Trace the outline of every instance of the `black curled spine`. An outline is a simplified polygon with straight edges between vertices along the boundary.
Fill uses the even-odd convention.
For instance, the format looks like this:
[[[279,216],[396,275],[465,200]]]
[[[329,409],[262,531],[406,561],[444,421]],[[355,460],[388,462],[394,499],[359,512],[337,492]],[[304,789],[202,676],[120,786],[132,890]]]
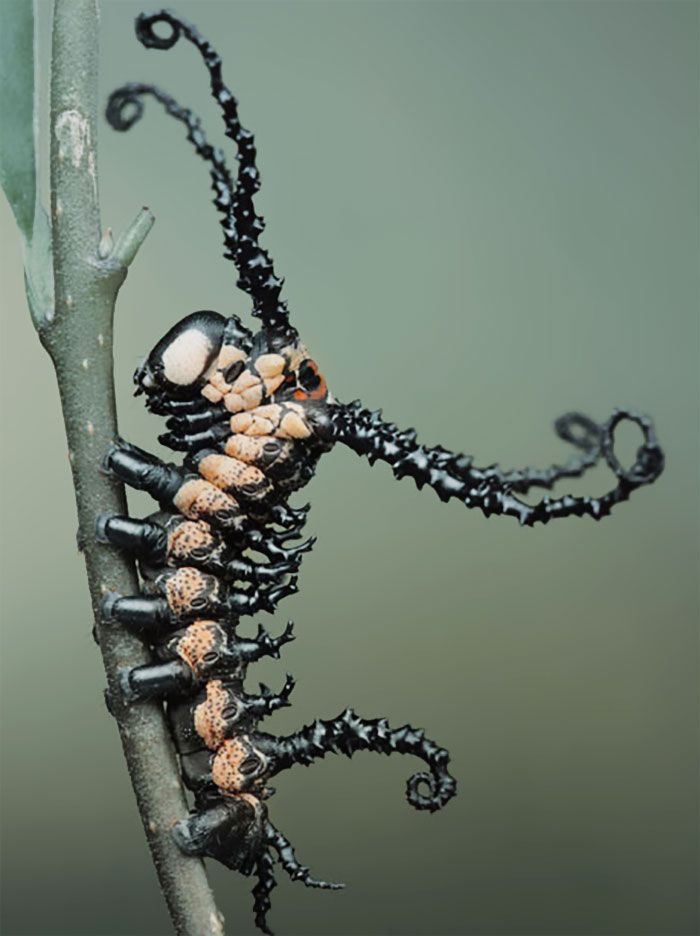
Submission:
[[[221,109],[226,133],[237,146],[238,171],[235,189],[221,152],[207,143],[200,121],[190,110],[182,107],[170,96],[151,85],[127,84],[113,92],[109,99],[106,115],[111,125],[117,130],[127,130],[143,115],[143,95],[150,94],[162,103],[167,112],[186,125],[188,138],[198,154],[209,163],[215,194],[215,205],[223,216],[221,221],[227,258],[234,261],[239,275],[237,285],[251,296],[253,303],[252,314],[261,319],[265,327],[282,335],[286,341],[297,334],[289,325],[287,304],[279,298],[284,280],[276,275],[271,257],[258,241],[264,227],[264,220],[255,211],[253,199],[260,186],[260,176],[256,164],[257,153],[253,134],[242,126],[239,119],[237,100],[223,81],[221,60],[213,46],[189,23],[166,9],[156,13],[138,15],[135,26],[137,38],[145,47],[166,50],[172,48],[182,35],[197,48],[209,73],[211,92]],[[155,26],[166,23],[171,33],[163,38],[155,32]]]
[[[445,805],[456,794],[456,782],[448,771],[449,753],[425,737],[424,732],[407,725],[393,730],[385,719],[365,719],[356,715],[352,709],[347,709],[336,718],[329,721],[317,720],[289,736],[276,738],[265,734],[256,736],[255,744],[269,759],[269,776],[298,764],[308,765],[329,753],[342,754],[350,758],[356,752],[366,750],[388,755],[395,753],[414,755],[426,763],[429,771],[413,774],[407,782],[406,795],[409,803],[417,809],[434,811]],[[428,787],[428,792],[423,792],[422,787]]]
[[[480,508],[485,515],[515,516],[524,527],[570,516],[590,516],[597,520],[609,515],[615,505],[627,500],[635,489],[653,482],[663,471],[664,455],[658,443],[651,420],[631,410],[619,409],[601,426],[579,413],[569,413],[557,420],[555,430],[559,437],[579,448],[580,452],[566,463],[545,469],[529,468],[505,471],[496,466],[476,468],[470,456],[454,453],[440,446],[431,448],[418,444],[414,430],[399,430],[395,424],[383,420],[380,411],[369,411],[357,401],[347,405],[338,404],[330,408],[328,432],[333,440],[345,444],[371,463],[380,460],[389,464],[396,478],[412,477],[419,489],[427,485],[435,491],[443,502],[456,497],[467,506]],[[564,495],[558,498],[545,497],[533,506],[515,496],[536,487],[550,489],[562,478],[579,477],[600,459],[601,454],[618,479],[617,487],[600,497]],[[623,419],[635,423],[642,431],[643,439],[634,464],[629,470],[623,469],[614,453],[614,430]]]

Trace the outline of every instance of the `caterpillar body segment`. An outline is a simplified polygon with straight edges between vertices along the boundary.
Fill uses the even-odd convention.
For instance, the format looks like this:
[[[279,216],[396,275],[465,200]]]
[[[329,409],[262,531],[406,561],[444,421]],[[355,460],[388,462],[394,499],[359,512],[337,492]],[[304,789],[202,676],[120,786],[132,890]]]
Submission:
[[[308,507],[290,507],[286,498],[312,478],[318,458],[332,447],[325,410],[331,398],[324,380],[302,344],[284,345],[272,354],[266,336],[255,336],[249,348],[262,350],[252,361],[222,344],[229,328],[210,313],[197,313],[170,330],[135,374],[137,388],[168,420],[174,449],[187,452],[183,465],[169,464],[128,443],[117,441],[106,454],[103,469],[155,497],[161,510],[146,519],[107,515],[97,518],[98,539],[137,556],[144,586],[141,595],[107,595],[103,607],[105,620],[136,632],[154,648],[155,662],[119,673],[123,697],[131,703],[165,700],[186,786],[194,794],[194,812],[174,829],[177,842],[186,852],[214,858],[258,880],[254,889],[256,922],[265,930],[275,861],[294,879],[312,887],[333,888],[337,885],[314,878],[267,816],[268,779],[298,763],[307,765],[331,752],[351,756],[356,750],[411,754],[424,760],[428,772],[414,774],[408,782],[408,801],[417,808],[438,809],[454,795],[456,784],[447,771],[448,753],[408,726],[393,731],[384,720],[360,719],[348,709],[335,720],[318,722],[282,739],[260,730],[260,722],[289,703],[294,681],[290,675],[276,692],[261,684],[257,695],[243,688],[248,666],[264,656],[276,657],[293,636],[291,624],[277,637],[260,627],[255,638],[241,638],[236,631],[240,616],[274,610],[280,600],[296,591],[296,573],[314,538],[302,540]],[[191,445],[190,431],[208,423],[228,429],[206,445]],[[194,402],[195,390],[207,399],[208,408],[170,415],[172,403]],[[256,388],[233,417],[230,393]],[[212,406],[227,414],[218,420]]]
[[[238,635],[240,616],[274,611],[279,601],[295,592],[300,563],[316,539],[302,539],[308,507],[292,508],[287,499],[312,479],[320,458],[339,442],[369,461],[387,463],[397,479],[411,476],[418,488],[431,487],[442,501],[457,500],[488,515],[514,516],[523,527],[572,516],[603,518],[637,488],[653,482],[663,470],[664,457],[650,420],[630,410],[618,410],[602,425],[579,413],[567,413],[554,423],[557,436],[576,450],[568,461],[545,468],[505,470],[496,465],[478,468],[469,456],[419,444],[414,429],[402,430],[356,401],[346,405],[336,400],[292,323],[272,259],[258,241],[265,226],[253,203],[260,184],[254,136],[240,124],[237,101],[224,82],[219,55],[193,25],[166,10],[136,18],[136,36],[146,48],[169,50],[182,38],[200,52],[228,137],[236,144],[237,173],[230,172],[223,152],[209,144],[198,116],[150,83],[128,83],[111,93],[105,115],[115,130],[128,130],[143,116],[145,98],[152,98],[185,127],[187,139],[208,168],[224,238],[225,257],[235,263],[238,286],[247,293],[260,328],[254,333],[238,318],[203,309],[185,316],[160,339],[133,377],[149,411],[166,419],[159,442],[182,455],[182,464],[168,463],[120,439],[105,454],[103,468],[132,487],[150,493],[160,508],[146,519],[103,515],[96,520],[98,540],[133,554],[139,561],[143,587],[139,596],[107,595],[102,609],[108,622],[137,632],[153,649],[154,662],[119,673],[123,697],[134,705],[147,699],[165,700],[184,782],[194,795],[193,811],[172,830],[178,845],[187,854],[211,857],[257,881],[253,889],[255,923],[266,933],[276,861],[290,877],[312,887],[333,888],[339,886],[313,878],[268,816],[269,778],[297,764],[308,765],[330,753],[351,756],[359,750],[412,755],[424,761],[427,770],[410,776],[405,795],[416,809],[436,810],[457,792],[446,751],[409,726],[393,730],[384,719],[363,719],[348,708],[332,721],[318,720],[283,738],[260,730],[260,722],[288,704],[295,681],[289,676],[277,692],[262,685],[256,695],[243,688],[249,666],[265,656],[277,658],[294,635],[291,623],[275,637],[260,625],[253,639]],[[532,504],[520,496],[583,475],[603,458],[616,476],[617,485],[601,497],[546,496]],[[614,452],[614,431],[622,420],[634,421],[644,436],[633,466],[624,470]]]

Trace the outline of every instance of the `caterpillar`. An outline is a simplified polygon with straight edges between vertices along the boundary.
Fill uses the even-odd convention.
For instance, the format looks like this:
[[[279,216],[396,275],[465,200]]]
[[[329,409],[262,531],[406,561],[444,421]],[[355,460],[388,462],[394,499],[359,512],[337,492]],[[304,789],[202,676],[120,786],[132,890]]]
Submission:
[[[153,650],[154,662],[121,672],[120,687],[126,701],[164,700],[184,780],[193,797],[193,811],[172,830],[178,845],[187,854],[213,858],[254,879],[254,922],[267,933],[276,861],[290,877],[312,887],[335,888],[343,886],[314,878],[269,817],[270,778],[297,764],[308,765],[330,753],[351,756],[359,750],[412,755],[422,759],[427,769],[409,777],[405,794],[412,807],[432,811],[443,807],[457,793],[446,750],[409,725],[394,730],[385,719],[364,719],[348,708],[332,720],[319,720],[281,738],[260,730],[261,720],[289,704],[294,681],[289,674],[278,693],[261,684],[257,695],[245,691],[248,666],[265,657],[277,658],[295,635],[290,621],[277,637],[260,627],[253,638],[238,631],[240,618],[275,610],[280,601],[296,591],[301,562],[316,540],[303,538],[308,507],[291,507],[289,497],[312,480],[320,457],[340,443],[370,461],[387,462],[396,478],[411,477],[418,488],[431,487],[442,501],[457,500],[486,514],[514,516],[523,527],[571,516],[605,517],[637,488],[652,483],[662,472],[665,460],[650,419],[631,410],[616,410],[603,425],[580,413],[567,413],[554,422],[557,435],[576,450],[566,463],[545,468],[502,469],[497,465],[478,468],[469,456],[419,444],[414,429],[402,430],[359,402],[338,402],[292,323],[272,259],[258,241],[265,226],[253,203],[260,184],[254,136],[239,122],[238,103],[222,78],[221,59],[193,25],[166,10],[136,18],[136,36],[146,48],[171,49],[182,36],[197,48],[208,71],[212,94],[221,109],[226,134],[236,145],[238,165],[235,181],[221,150],[209,145],[198,116],[153,84],[125,84],[110,95],[105,116],[114,129],[128,131],[143,115],[145,97],[152,97],[185,127],[188,141],[208,166],[227,257],[237,269],[237,286],[249,295],[260,328],[254,333],[238,318],[203,309],[188,315],[169,329],[134,374],[137,395],[143,395],[149,411],[167,419],[158,441],[184,457],[181,464],[167,463],[119,438],[104,455],[104,470],[133,488],[147,492],[158,504],[158,511],[145,519],[110,515],[97,517],[97,539],[137,557],[143,586],[138,596],[106,595],[102,609],[107,623],[135,631]],[[536,489],[550,490],[561,479],[580,477],[603,458],[616,476],[616,486],[600,497],[563,495],[529,503],[521,497]],[[614,430],[625,419],[638,425],[644,438],[631,468],[624,470],[614,451]]]

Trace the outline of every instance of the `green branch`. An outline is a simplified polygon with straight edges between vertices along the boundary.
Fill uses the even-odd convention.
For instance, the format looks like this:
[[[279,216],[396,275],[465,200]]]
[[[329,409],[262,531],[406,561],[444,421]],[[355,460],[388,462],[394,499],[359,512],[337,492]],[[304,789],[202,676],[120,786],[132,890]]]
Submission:
[[[133,562],[121,553],[96,542],[94,532],[97,514],[127,512],[123,486],[100,472],[102,456],[117,434],[112,347],[114,303],[121,284],[154,220],[148,209],[142,209],[128,229],[113,243],[110,232],[103,237],[100,222],[96,152],[98,52],[98,14],[96,0],[55,0],[50,109],[51,225],[36,198],[35,148],[33,118],[33,20],[31,0],[3,0],[3,79],[17,68],[11,87],[2,84],[4,111],[9,117],[0,158],[3,184],[25,243],[27,296],[35,327],[54,364],[62,406],[79,520],[79,543],[84,554],[98,640],[107,676],[112,710],[118,724],[126,760],[152,856],[176,932],[185,936],[216,936],[223,933],[222,919],[214,903],[201,860],[182,855],[171,837],[171,826],[189,812],[162,707],[154,703],[125,706],[116,683],[119,669],[149,662],[149,652],[136,637],[102,622],[101,601],[106,592],[136,593],[139,587]]]

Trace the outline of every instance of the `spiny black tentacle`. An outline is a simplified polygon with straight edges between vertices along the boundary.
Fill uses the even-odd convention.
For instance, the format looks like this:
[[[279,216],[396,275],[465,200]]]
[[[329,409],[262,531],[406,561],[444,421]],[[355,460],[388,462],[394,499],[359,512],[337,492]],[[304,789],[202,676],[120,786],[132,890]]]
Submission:
[[[331,721],[317,720],[290,736],[276,738],[267,734],[256,735],[256,746],[270,758],[269,775],[273,775],[296,764],[308,765],[329,753],[338,753],[350,757],[357,751],[366,750],[387,754],[396,753],[416,755],[428,765],[430,772],[415,774],[408,779],[406,793],[408,801],[416,808],[434,811],[442,807],[456,794],[456,782],[447,769],[449,753],[426,738],[424,732],[406,725],[394,731],[385,719],[368,720],[358,717],[351,709],[347,709]],[[421,792],[422,785],[428,786],[428,793]]]
[[[630,410],[617,410],[604,425],[598,426],[587,417],[574,413],[561,417],[555,425],[558,435],[584,452],[563,465],[544,469],[527,469],[505,472],[496,466],[484,469],[473,467],[471,457],[453,453],[439,446],[428,448],[417,444],[415,430],[399,431],[395,424],[383,421],[380,411],[371,412],[357,402],[331,407],[329,417],[331,437],[364,456],[372,463],[378,460],[388,462],[397,478],[412,477],[419,489],[428,484],[442,500],[459,499],[468,507],[479,507],[485,515],[507,515],[516,517],[524,527],[562,517],[587,515],[597,519],[607,516],[616,504],[625,501],[636,488],[653,482],[663,470],[664,455],[656,439],[652,421]],[[514,495],[536,487],[551,488],[560,478],[580,476],[597,461],[601,452],[618,479],[617,487],[601,497],[574,497],[569,495],[554,499],[546,497],[535,505],[526,504]],[[637,423],[645,438],[632,468],[626,472],[615,457],[613,433],[618,423],[625,419]]]
[[[280,864],[291,879],[295,881],[300,880],[306,887],[335,890],[343,889],[345,885],[341,883],[329,882],[313,878],[308,868],[299,863],[293,848],[287,838],[274,826],[268,820],[267,827],[267,841],[275,850],[278,856]]]
[[[150,95],[161,104],[169,115],[184,124],[187,130],[187,138],[199,156],[209,164],[212,181],[212,187],[215,193],[214,203],[217,209],[225,215],[220,222],[226,231],[234,190],[234,184],[223,154],[221,150],[212,146],[207,140],[200,119],[193,111],[179,104],[177,100],[156,86],[144,83],[130,82],[114,90],[109,97],[105,114],[107,120],[114,130],[123,132],[128,130],[142,118],[144,110],[143,98]]]
[[[253,889],[255,922],[263,933],[274,936],[267,923],[267,914],[271,908],[270,893],[277,884],[274,874],[274,860],[267,849],[262,852],[257,861],[255,871],[257,878],[257,882]]]
[[[474,480],[506,486],[513,492],[526,493],[532,488],[542,488],[551,490],[557,482],[565,478],[578,478],[597,463],[601,455],[602,428],[585,415],[577,413],[567,413],[557,419],[554,425],[555,431],[558,436],[581,450],[583,454],[572,456],[564,465],[553,465],[543,469],[532,467],[505,471],[496,465],[485,468],[469,467]]]

